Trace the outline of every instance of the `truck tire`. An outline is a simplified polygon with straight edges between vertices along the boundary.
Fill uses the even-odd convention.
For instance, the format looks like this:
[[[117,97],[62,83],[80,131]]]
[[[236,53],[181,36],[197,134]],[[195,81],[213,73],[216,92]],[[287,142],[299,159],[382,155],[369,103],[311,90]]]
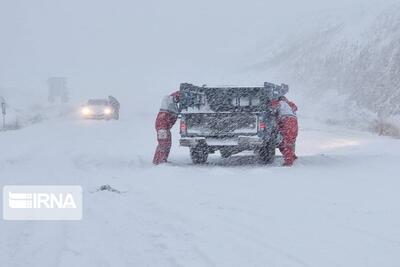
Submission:
[[[259,149],[258,154],[261,161],[261,162],[266,164],[274,162],[275,154],[276,149],[274,144],[267,144],[265,145]]]
[[[228,149],[221,148],[220,151],[221,157],[224,158],[228,158],[232,156],[232,152]]]
[[[190,148],[190,153],[192,161],[195,164],[205,164],[208,158],[208,150],[206,145],[197,145],[196,147]]]

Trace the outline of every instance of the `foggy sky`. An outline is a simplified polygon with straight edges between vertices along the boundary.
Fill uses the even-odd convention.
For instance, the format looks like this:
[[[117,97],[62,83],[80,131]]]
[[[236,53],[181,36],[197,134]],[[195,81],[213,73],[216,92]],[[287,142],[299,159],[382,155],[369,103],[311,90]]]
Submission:
[[[239,68],[242,57],[262,42],[296,27],[296,22],[299,17],[310,16],[322,9],[342,7],[350,1],[331,1],[311,0],[295,1],[283,0],[219,1],[205,0],[201,1],[157,0],[138,1],[120,0],[111,1],[77,0],[60,1],[54,0],[0,0],[0,86],[10,86],[32,90],[45,91],[45,80],[51,76],[67,76],[75,97],[99,96],[112,92],[117,95],[130,97],[136,93],[150,97],[171,91],[184,81],[202,82],[219,81],[225,82],[232,73]],[[352,0],[352,5],[367,1]]]

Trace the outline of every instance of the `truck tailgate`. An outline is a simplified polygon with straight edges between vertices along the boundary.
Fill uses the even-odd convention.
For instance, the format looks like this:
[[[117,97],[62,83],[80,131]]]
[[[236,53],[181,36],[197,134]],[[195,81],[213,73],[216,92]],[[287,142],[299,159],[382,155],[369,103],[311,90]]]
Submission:
[[[222,136],[226,136],[246,134],[257,134],[258,128],[258,115],[253,113],[194,113],[192,114],[185,114],[184,117],[187,129],[187,134],[190,135],[213,136],[219,137]]]

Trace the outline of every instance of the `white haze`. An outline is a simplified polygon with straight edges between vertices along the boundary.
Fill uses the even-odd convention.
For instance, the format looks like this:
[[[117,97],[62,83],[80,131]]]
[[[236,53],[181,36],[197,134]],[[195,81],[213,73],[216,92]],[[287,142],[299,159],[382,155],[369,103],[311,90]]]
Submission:
[[[0,2],[0,30],[2,34],[0,45],[0,90],[9,95],[17,89],[30,93],[25,97],[31,99],[31,95],[38,95],[45,100],[46,92],[46,78],[53,76],[67,76],[74,101],[83,101],[88,97],[98,97],[113,94],[121,98],[124,105],[135,111],[153,111],[158,104],[160,96],[177,88],[181,82],[230,84],[238,82],[247,83],[260,83],[269,78],[267,72],[254,76],[243,75],[242,70],[254,59],[254,63],[258,62],[253,52],[270,41],[288,35],[296,30],[298,21],[318,13],[322,10],[348,6],[347,1],[319,1],[315,0],[297,1],[230,1],[226,0],[218,1],[163,1],[159,0],[141,1],[80,1],[76,0],[66,1],[43,0],[31,1],[4,1]],[[356,8],[367,1],[352,1],[351,5]]]

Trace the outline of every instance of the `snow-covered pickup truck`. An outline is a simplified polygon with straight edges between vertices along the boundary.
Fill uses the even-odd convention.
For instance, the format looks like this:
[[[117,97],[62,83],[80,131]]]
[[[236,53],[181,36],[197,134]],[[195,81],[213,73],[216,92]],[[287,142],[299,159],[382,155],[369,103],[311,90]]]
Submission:
[[[276,149],[280,138],[273,112],[270,106],[271,100],[288,93],[288,86],[283,84],[279,86],[271,83],[266,83],[261,87],[219,87],[195,86],[191,84],[180,84],[180,132],[181,136],[180,146],[189,147],[192,161],[196,164],[201,164],[206,162],[209,154],[219,151],[223,158],[227,158],[234,154],[247,150],[253,150],[259,157],[262,162],[269,163],[273,161]]]

